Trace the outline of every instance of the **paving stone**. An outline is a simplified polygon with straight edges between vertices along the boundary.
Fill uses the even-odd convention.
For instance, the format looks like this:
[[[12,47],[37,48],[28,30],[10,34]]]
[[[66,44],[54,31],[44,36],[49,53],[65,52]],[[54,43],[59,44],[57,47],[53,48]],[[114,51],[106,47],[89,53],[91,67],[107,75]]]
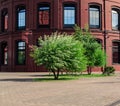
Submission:
[[[109,77],[93,78],[83,78],[78,80],[60,81],[52,81],[40,82],[36,82],[31,79],[35,78],[40,77],[45,74],[49,74],[47,73],[0,73],[0,106],[120,106],[120,74],[119,72],[114,76]]]

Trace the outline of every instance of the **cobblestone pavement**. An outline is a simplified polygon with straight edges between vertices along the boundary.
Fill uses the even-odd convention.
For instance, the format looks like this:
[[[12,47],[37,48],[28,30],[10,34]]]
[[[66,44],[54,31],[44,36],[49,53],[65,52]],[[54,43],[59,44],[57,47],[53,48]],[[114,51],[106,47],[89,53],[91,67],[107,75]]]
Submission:
[[[110,77],[94,78],[83,78],[78,80],[60,81],[52,81],[40,82],[36,82],[31,79],[35,78],[40,77],[45,73],[0,73],[0,106],[120,106],[120,73],[116,73],[118,74],[115,76]]]

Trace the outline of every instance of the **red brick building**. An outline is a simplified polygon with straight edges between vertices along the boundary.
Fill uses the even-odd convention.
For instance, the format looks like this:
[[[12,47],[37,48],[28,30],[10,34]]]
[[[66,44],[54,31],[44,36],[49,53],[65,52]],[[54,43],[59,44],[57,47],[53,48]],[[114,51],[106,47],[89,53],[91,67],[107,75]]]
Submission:
[[[120,70],[120,1],[118,0],[0,0],[0,71],[15,71],[13,72],[22,71],[26,72],[35,71],[44,71],[44,69],[45,68],[36,66],[32,60],[29,55],[30,50],[29,49],[29,45],[33,44],[37,44],[37,40],[39,36],[43,36],[45,34],[50,34],[50,33],[55,31],[66,32],[70,33],[74,31],[72,27],[76,24],[80,26],[83,29],[86,24],[90,26],[89,27],[92,33],[101,44],[106,51],[107,55],[107,65],[111,66],[111,65],[115,67],[116,70]]]

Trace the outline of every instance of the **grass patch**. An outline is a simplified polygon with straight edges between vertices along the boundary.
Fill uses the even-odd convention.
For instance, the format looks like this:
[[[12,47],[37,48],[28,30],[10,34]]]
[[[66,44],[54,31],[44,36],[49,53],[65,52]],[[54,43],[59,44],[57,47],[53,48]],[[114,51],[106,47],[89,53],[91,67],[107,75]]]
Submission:
[[[101,77],[106,77],[106,75],[100,74],[95,74],[87,75],[89,74],[84,74],[79,77],[84,78],[88,78]]]
[[[95,74],[87,75],[89,74],[75,75],[76,74],[72,75],[62,74],[64,75],[59,75],[59,79],[58,80],[54,80],[54,76],[52,75],[46,75],[40,78],[34,78],[33,81],[39,81],[37,82],[42,81],[42,82],[45,81],[62,81],[73,80],[77,80],[81,78],[95,78],[102,77],[106,77],[106,75],[100,74]]]

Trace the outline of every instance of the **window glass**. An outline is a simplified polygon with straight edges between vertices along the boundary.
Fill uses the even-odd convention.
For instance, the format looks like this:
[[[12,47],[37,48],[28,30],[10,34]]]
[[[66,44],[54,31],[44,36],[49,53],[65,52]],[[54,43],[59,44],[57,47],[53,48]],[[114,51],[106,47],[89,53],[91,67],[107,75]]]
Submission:
[[[21,41],[19,42],[17,42],[17,64],[20,65],[24,65],[25,63],[25,54],[26,56],[25,51],[25,42]]]
[[[50,24],[49,20],[50,22],[50,16],[49,18],[50,12],[50,7],[47,5],[40,5],[39,8],[39,25],[49,25]]]
[[[90,16],[90,21],[89,19],[90,23],[90,28],[100,28],[100,10],[99,6],[92,6],[94,5],[90,6],[89,11],[89,16],[90,14],[89,18]]]
[[[3,42],[1,46],[2,47],[1,50],[2,57],[1,58],[2,62],[1,60],[2,65],[7,65],[8,63],[8,46],[6,42]]]
[[[74,25],[75,23],[75,7],[73,6],[65,6],[64,9],[64,25]]]
[[[18,27],[25,27],[25,9],[23,9],[19,11],[18,14]]]
[[[2,29],[1,27],[2,31],[3,32],[4,32],[8,30],[8,11],[6,9],[2,11],[2,15],[1,20],[2,18],[1,23],[1,25]]]
[[[17,8],[17,29],[25,29],[26,25],[26,10],[24,6],[21,6]]]
[[[4,29],[7,30],[8,28],[8,14],[6,13],[4,17]]]
[[[112,54],[113,59],[113,63],[120,63],[120,42],[113,42],[113,50],[112,48],[113,56]]]
[[[4,64],[7,65],[8,63],[8,49],[6,44],[6,47],[4,49]]]
[[[112,10],[112,29],[117,30],[118,30],[119,20],[119,15],[117,11],[116,10]]]

